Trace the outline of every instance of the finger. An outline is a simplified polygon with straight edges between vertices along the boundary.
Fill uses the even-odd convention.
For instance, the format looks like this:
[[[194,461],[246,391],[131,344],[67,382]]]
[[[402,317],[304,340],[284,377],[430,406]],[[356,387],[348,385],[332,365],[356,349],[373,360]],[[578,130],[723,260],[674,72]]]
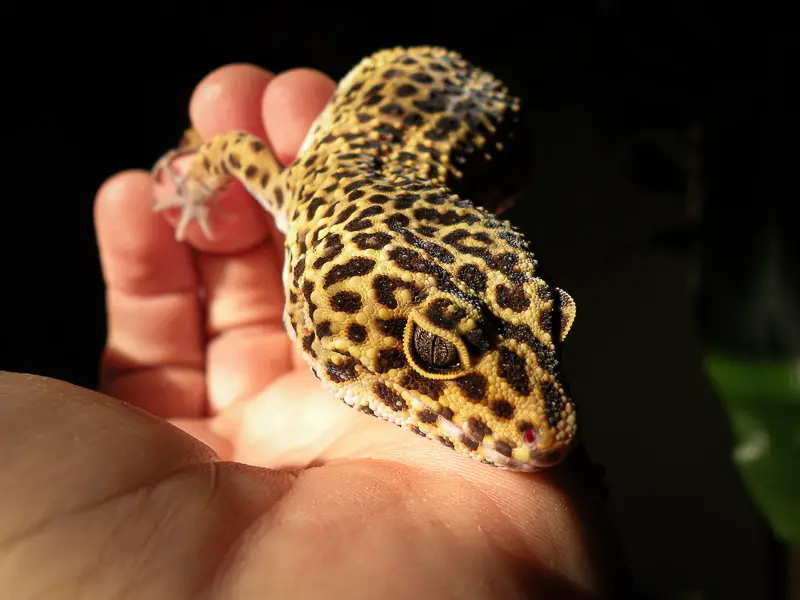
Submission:
[[[242,130],[253,134],[266,141],[266,137],[261,112],[262,98],[265,90],[274,77],[272,73],[256,66],[245,64],[231,64],[213,71],[200,82],[193,93],[189,110],[193,126],[205,141],[217,134],[233,130]],[[232,253],[251,248],[263,242],[272,232],[272,226],[264,211],[252,199],[240,183],[234,182],[228,188],[217,193],[211,223],[214,239],[208,239],[197,223],[191,223],[187,229],[186,240],[192,246],[203,251],[219,253]],[[158,199],[166,199],[174,193],[172,185],[160,185],[155,188]],[[162,213],[173,226],[178,225],[181,209],[172,209]],[[175,161],[173,165],[178,172],[183,173],[193,159],[191,155]]]
[[[192,418],[206,414],[206,391],[203,317],[197,295],[198,280],[189,247],[175,242],[173,232],[161,216],[152,212],[152,197],[158,192],[144,173],[110,179],[101,190],[96,201],[96,218],[101,257],[108,287],[109,339],[103,363],[104,387],[108,392],[162,416]],[[237,125],[251,130],[260,123],[260,99],[271,75],[257,68],[238,65],[214,72],[200,84],[194,96],[213,102]],[[214,119],[200,116],[196,126],[202,133],[215,126]]]
[[[284,292],[282,286],[283,251],[264,244],[235,252],[229,247],[222,249],[212,242],[197,257],[199,274],[208,298],[207,328],[211,340],[208,350],[209,396],[212,412],[216,413],[236,401],[256,393],[292,367],[292,349],[283,327]],[[296,148],[315,117],[321,111],[329,96],[325,91],[332,83],[324,75],[314,72],[290,72],[274,78],[265,89],[263,106],[270,118],[265,136],[271,145],[286,149]],[[213,126],[224,130],[240,127],[237,123],[226,120],[217,113],[216,95],[200,91],[194,97],[192,112],[196,121],[208,123],[206,131],[214,132]],[[258,208],[256,202],[250,201],[251,206]],[[259,120],[262,104],[259,99]]]
[[[294,161],[304,139],[313,122],[330,99],[336,88],[336,83],[323,73],[312,69],[294,69],[279,74],[266,90],[263,102],[263,117],[273,150],[280,161],[287,165]]]
[[[98,192],[95,203],[95,222],[102,269],[107,290],[108,337],[101,366],[101,390],[161,416],[200,416],[204,405],[204,352],[200,325],[202,321],[197,295],[197,283],[189,248],[174,243],[173,230],[151,209],[152,185],[150,175],[144,172],[135,171],[118,174],[105,182]]]
[[[281,257],[272,246],[264,243],[270,235],[272,225],[261,208],[246,192],[240,184],[235,183],[219,196],[220,208],[232,218],[214,221],[214,239],[209,240],[197,229],[188,235],[189,245],[201,250],[196,256],[197,273],[206,295],[207,312],[204,325],[209,340],[206,365],[209,412],[214,414],[236,400],[253,394],[290,366],[281,321],[284,300],[280,280]],[[199,84],[192,98],[190,109],[193,125],[204,139],[232,129],[248,131],[266,140],[261,114],[262,96],[273,77],[271,73],[250,65],[230,65],[213,72]],[[273,339],[277,330],[283,335],[279,340]],[[179,169],[187,164],[183,162],[176,165]]]
[[[275,79],[267,88],[263,102],[263,117],[273,150],[280,161],[287,165],[294,161],[303,141],[316,118],[322,111],[334,92],[337,84],[326,75],[313,69],[293,69],[280,74]],[[299,348],[293,347],[291,358],[293,366],[306,369],[307,365]]]

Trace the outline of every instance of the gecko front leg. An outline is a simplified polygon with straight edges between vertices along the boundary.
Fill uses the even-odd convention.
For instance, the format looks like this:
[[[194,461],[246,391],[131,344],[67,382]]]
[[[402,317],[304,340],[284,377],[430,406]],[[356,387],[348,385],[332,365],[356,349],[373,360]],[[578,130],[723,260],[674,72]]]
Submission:
[[[284,196],[280,179],[283,169],[266,145],[255,135],[239,131],[232,131],[219,134],[204,142],[194,130],[188,130],[178,148],[169,151],[156,162],[152,172],[154,179],[163,173],[175,187],[175,195],[154,203],[154,210],[159,211],[175,208],[183,209],[174,236],[181,242],[185,237],[187,227],[193,220],[198,223],[206,237],[211,238],[213,234],[210,222],[212,214],[220,216],[220,211],[213,206],[219,192],[234,179],[239,179],[264,208],[283,221],[282,202]],[[175,160],[185,156],[193,156],[193,160],[185,174],[180,174],[174,166]]]

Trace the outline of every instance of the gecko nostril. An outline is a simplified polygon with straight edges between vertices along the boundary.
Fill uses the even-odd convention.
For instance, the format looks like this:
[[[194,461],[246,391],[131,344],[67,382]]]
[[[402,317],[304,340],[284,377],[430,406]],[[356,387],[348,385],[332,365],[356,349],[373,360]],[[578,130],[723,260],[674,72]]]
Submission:
[[[533,429],[529,428],[529,429],[525,430],[524,435],[525,442],[529,444],[533,445],[537,442],[537,437]]]

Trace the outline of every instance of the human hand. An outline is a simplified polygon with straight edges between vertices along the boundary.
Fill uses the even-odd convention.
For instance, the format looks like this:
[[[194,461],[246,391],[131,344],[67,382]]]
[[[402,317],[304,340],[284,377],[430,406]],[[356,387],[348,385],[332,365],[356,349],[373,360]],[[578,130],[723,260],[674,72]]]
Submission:
[[[223,196],[220,207],[230,217],[213,221],[216,236],[210,241],[192,224],[186,245],[173,239],[176,216],[152,213],[151,197],[169,191],[153,185],[147,172],[121,173],[104,184],[96,200],[96,225],[107,290],[109,337],[102,365],[101,390],[106,396],[55,381],[12,374],[0,375],[0,490],[0,596],[90,598],[388,597],[586,597],[609,588],[620,571],[601,510],[594,506],[567,464],[533,476],[494,469],[341,404],[324,392],[282,330],[282,240],[269,218],[236,182]],[[193,124],[205,138],[228,129],[245,129],[267,140],[284,164],[291,161],[312,121],[336,86],[327,76],[305,69],[274,75],[252,66],[236,65],[215,71],[198,86],[190,106]]]

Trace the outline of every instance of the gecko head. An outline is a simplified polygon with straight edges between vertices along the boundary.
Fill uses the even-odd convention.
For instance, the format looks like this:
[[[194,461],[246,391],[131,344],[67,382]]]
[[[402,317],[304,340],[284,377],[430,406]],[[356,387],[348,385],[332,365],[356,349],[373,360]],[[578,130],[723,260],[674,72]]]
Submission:
[[[444,230],[437,242],[423,241],[405,228],[398,235],[390,221],[384,230],[348,232],[319,244],[306,261],[306,280],[301,289],[314,330],[303,335],[303,346],[319,378],[331,385],[338,397],[370,414],[381,417],[482,461],[513,470],[532,471],[559,463],[574,446],[578,429],[576,412],[560,369],[559,347],[575,319],[575,304],[568,294],[538,276],[536,262],[513,231],[496,227]],[[340,251],[345,243],[359,248],[357,254]]]
[[[566,336],[575,315],[574,303],[568,294],[535,278],[529,287],[536,299],[523,313],[513,316],[500,309],[496,314],[478,294],[459,291],[455,293],[432,292],[417,306],[409,307],[403,333],[402,347],[407,366],[390,379],[404,390],[400,393],[422,408],[443,443],[459,448],[489,463],[514,470],[531,471],[555,465],[568,454],[576,439],[577,427],[575,410],[559,371],[556,345]]]

